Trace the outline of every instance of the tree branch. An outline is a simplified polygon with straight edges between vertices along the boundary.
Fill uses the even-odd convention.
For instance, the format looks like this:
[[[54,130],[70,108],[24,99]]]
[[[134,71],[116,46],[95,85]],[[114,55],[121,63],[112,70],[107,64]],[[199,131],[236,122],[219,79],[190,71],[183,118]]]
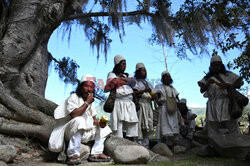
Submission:
[[[140,0],[137,0],[137,1],[143,8],[144,10],[145,8],[143,4]]]
[[[68,17],[61,21],[67,21],[77,19],[89,17],[96,17],[107,16],[111,16],[115,13],[101,12],[95,12],[91,13],[87,13],[75,14]],[[153,16],[156,14],[148,12],[144,10],[139,10],[139,11],[123,12],[118,14],[121,14],[123,16],[131,16],[140,15]]]
[[[28,119],[19,114],[14,111],[11,110],[4,106],[5,105],[0,104],[0,117],[2,117],[6,119],[10,119],[21,122],[34,123],[32,124],[36,123],[35,121],[31,121]]]
[[[5,33],[6,29],[6,19],[8,11],[8,7],[5,0],[2,0],[0,3],[0,39],[2,39]]]
[[[1,133],[3,133],[13,135],[18,135],[28,137],[33,137],[37,138],[42,141],[42,142],[47,143],[48,140],[51,132],[52,130],[49,126],[37,125],[24,123],[13,121],[8,120],[4,118],[0,118],[0,129]]]
[[[17,113],[21,115],[29,121],[33,122],[37,122],[39,124],[53,124],[53,118],[43,113],[36,110],[30,109],[30,108],[26,106],[22,103],[11,96],[1,88],[0,89],[0,102],[5,104],[4,105],[4,106],[15,111]]]

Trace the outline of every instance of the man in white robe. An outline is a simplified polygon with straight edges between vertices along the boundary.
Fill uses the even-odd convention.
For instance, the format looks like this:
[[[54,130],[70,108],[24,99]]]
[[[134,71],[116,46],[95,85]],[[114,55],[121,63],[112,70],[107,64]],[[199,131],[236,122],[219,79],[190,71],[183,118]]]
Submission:
[[[241,77],[231,72],[226,71],[221,59],[219,56],[212,56],[210,64],[210,73],[214,74],[207,74],[202,80],[197,83],[201,88],[201,92],[204,93],[204,97],[208,98],[207,105],[206,117],[207,127],[207,131],[209,136],[213,136],[215,134],[221,134],[221,132],[240,133],[237,119],[231,118],[230,113],[229,103],[230,101],[227,89],[227,86],[232,86],[235,88],[239,88],[243,83]]]
[[[166,97],[175,97],[177,102],[178,100],[178,96],[179,94],[173,86],[171,85],[173,81],[170,75],[167,71],[163,71],[165,72],[162,72],[162,83],[164,84],[160,84],[155,87],[155,91],[160,94],[160,98],[158,98],[157,102],[158,106],[157,110],[159,111],[159,121],[157,126],[156,135],[157,133],[157,138],[165,142],[166,140],[166,144],[172,146],[174,141],[178,138],[179,130],[179,114],[178,109],[176,106],[176,111],[174,113],[170,114],[167,109]]]
[[[216,139],[216,135],[230,134],[234,134],[236,135],[240,134],[240,131],[237,119],[233,119],[230,115],[230,100],[229,95],[227,89],[230,85],[233,88],[240,88],[243,84],[242,78],[239,76],[229,71],[226,71],[225,67],[220,56],[212,56],[210,63],[209,71],[203,79],[198,82],[199,87],[200,85],[200,90],[204,97],[208,98],[206,112],[206,128],[208,137],[212,139]],[[212,149],[212,145],[211,144],[205,149],[199,152],[198,155],[203,156],[213,156],[214,149]]]
[[[54,112],[54,116],[56,120],[56,124],[51,134],[49,141],[49,149],[54,152],[60,152],[58,159],[60,161],[65,161],[68,156],[68,164],[80,164],[81,162],[79,157],[80,155],[80,148],[81,142],[86,143],[92,140],[95,140],[95,143],[92,148],[91,153],[91,157],[97,158],[109,159],[109,157],[103,154],[104,146],[104,142],[107,136],[111,133],[111,129],[107,126],[100,126],[98,121],[96,117],[97,114],[93,103],[94,101],[94,88],[95,86],[94,81],[94,77],[90,75],[84,75],[81,80],[81,82],[78,86],[76,92],[70,95],[71,96],[58,106]],[[65,151],[66,149],[67,157]]]

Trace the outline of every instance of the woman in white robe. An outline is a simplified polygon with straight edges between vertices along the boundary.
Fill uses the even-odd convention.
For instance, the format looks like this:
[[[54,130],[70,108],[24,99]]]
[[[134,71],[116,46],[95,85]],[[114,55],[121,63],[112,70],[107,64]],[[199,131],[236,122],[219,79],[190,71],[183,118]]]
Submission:
[[[153,134],[154,130],[153,123],[153,116],[152,103],[153,99],[150,92],[154,89],[153,88],[151,84],[145,80],[147,75],[147,72],[145,67],[143,63],[137,63],[135,73],[136,83],[135,87],[133,87],[135,95],[139,98],[139,102],[140,108],[138,112],[137,113],[139,121],[138,126],[138,143],[148,148],[149,146],[149,139]]]
[[[126,68],[126,60],[120,55],[116,55],[114,58],[114,62],[115,66],[113,70],[114,71],[109,73],[108,72],[107,83],[105,87],[105,92],[110,92],[112,88],[113,89],[115,88],[116,92],[116,96],[114,106],[114,108],[111,114],[110,120],[111,124],[112,134],[119,137],[123,137],[123,130],[127,131],[126,132],[126,136],[131,140],[135,140],[133,138],[138,136],[138,119],[135,105],[133,101],[133,91],[131,87],[134,82],[132,78],[128,74],[124,72]]]
[[[166,97],[175,97],[177,102],[179,100],[178,97],[179,94],[175,88],[171,85],[173,81],[170,75],[167,71],[163,71],[165,72],[162,72],[162,84],[156,85],[155,89],[156,93],[160,93],[160,98],[158,98],[157,102],[158,106],[157,110],[159,111],[159,121],[157,126],[156,135],[157,133],[157,138],[165,142],[166,140],[168,145],[172,145],[175,138],[179,133],[179,112],[177,108],[177,106],[175,112],[171,114],[168,112],[166,104]]]
[[[96,118],[97,113],[93,104],[94,100],[93,94],[94,92],[94,84],[92,80],[93,76],[89,75],[84,75],[82,78],[80,83],[77,88],[76,93],[71,94],[71,96],[56,108],[54,112],[54,116],[56,120],[56,124],[52,132],[50,137],[48,146],[51,151],[60,153],[58,157],[58,161],[65,161],[68,156],[68,164],[80,164],[81,162],[79,158],[80,154],[80,148],[81,142],[86,143],[92,140],[95,140],[95,144],[92,148],[91,153],[92,157],[99,158],[104,158],[108,159],[109,157],[103,154],[104,146],[104,142],[107,136],[111,133],[111,129],[107,126],[99,126],[99,122]]]

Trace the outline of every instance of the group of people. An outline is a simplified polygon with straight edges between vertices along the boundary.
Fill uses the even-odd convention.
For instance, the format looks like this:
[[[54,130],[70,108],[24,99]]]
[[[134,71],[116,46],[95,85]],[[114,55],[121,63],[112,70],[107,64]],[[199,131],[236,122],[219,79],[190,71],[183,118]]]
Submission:
[[[180,126],[187,126],[193,129],[187,129],[190,131],[188,138],[192,139],[192,132],[195,126],[195,120],[196,115],[189,110],[186,105],[186,99],[179,100],[178,96],[179,94],[172,85],[173,81],[169,72],[166,71],[162,72],[161,77],[162,84],[153,87],[146,79],[147,75],[147,71],[145,65],[142,63],[136,63],[135,74],[136,75],[132,76],[125,72],[126,66],[126,59],[120,55],[114,56],[114,63],[115,65],[113,71],[108,74],[107,81],[105,88],[105,92],[109,92],[115,89],[116,91],[116,96],[113,110],[110,117],[112,134],[119,137],[124,137],[137,142],[145,147],[149,147],[149,139],[154,134],[153,117],[153,109],[157,109],[159,113],[158,126],[157,124],[156,133],[157,137],[162,143],[162,141],[168,145],[172,143],[170,140],[174,140],[180,134]],[[167,108],[169,98],[171,98],[173,102],[173,109],[170,113]]]
[[[179,99],[177,90],[172,85],[173,81],[169,72],[165,71],[161,72],[161,84],[154,87],[146,80],[147,72],[145,65],[137,62],[134,77],[125,72],[126,68],[126,59],[120,55],[114,56],[114,67],[112,72],[108,73],[107,80],[104,92],[115,92],[114,106],[110,116],[110,127],[104,123],[101,123],[96,117],[94,103],[95,86],[93,76],[89,75],[84,75],[75,92],[61,104],[56,109],[54,113],[56,124],[54,129],[51,134],[49,142],[49,149],[54,152],[60,152],[57,160],[64,160],[68,157],[68,164],[80,164],[80,148],[81,142],[88,142],[91,140],[96,140],[91,151],[90,159],[94,161],[100,159],[107,162],[111,158],[103,153],[105,139],[111,133],[118,137],[124,137],[132,141],[135,141],[148,148],[149,144],[149,139],[154,133],[153,118],[153,109],[158,110],[158,123],[156,127],[156,136],[160,142],[164,143],[170,147],[174,146],[174,143],[180,136],[192,141],[195,125],[195,121],[196,115],[191,112],[188,108],[186,99]],[[213,56],[211,60],[209,72],[198,84],[201,89],[201,93],[204,93],[204,97],[208,97],[206,116],[206,127],[209,135],[219,131],[218,126],[224,125],[228,132],[239,132],[239,128],[236,120],[232,120],[228,112],[228,101],[226,86],[232,86],[238,89],[242,84],[242,78],[226,70],[219,56]],[[185,127],[186,132],[179,132]]]

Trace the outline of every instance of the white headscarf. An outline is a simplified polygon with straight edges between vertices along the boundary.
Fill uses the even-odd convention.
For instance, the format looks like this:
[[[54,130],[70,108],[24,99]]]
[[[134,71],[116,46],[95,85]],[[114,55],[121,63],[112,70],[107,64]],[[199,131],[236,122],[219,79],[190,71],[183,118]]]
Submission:
[[[142,63],[137,63],[136,66],[136,71],[140,69],[141,68],[145,68],[145,65]]]
[[[122,60],[126,60],[125,59],[124,57],[120,55],[116,55],[114,58],[114,63],[115,65],[119,64]]]
[[[89,74],[84,74],[81,79],[81,83],[86,81],[90,81],[94,83],[95,83],[96,79],[93,75]]]

